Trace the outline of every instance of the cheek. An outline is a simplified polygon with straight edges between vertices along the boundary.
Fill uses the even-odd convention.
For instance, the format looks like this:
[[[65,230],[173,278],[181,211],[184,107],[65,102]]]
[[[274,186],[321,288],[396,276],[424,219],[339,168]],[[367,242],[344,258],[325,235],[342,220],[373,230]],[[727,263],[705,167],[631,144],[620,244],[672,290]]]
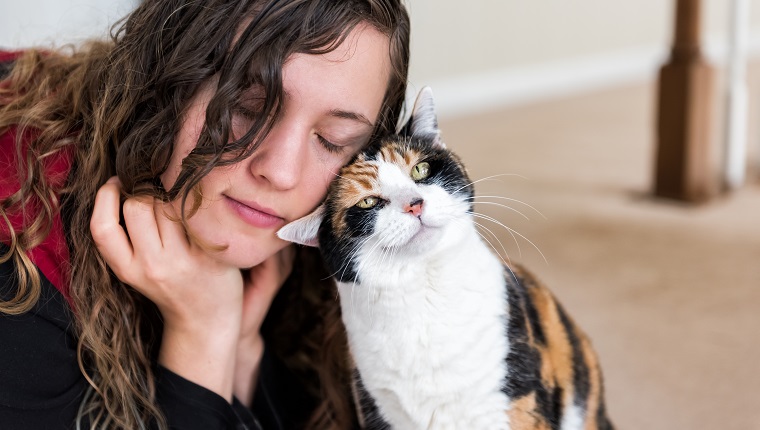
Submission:
[[[181,170],[181,165],[182,159],[188,154],[180,154],[175,148],[175,152],[172,155],[169,164],[167,168],[160,176],[161,181],[163,186],[165,190],[169,190],[175,183],[178,177]]]
[[[164,173],[160,176],[162,184],[167,191],[173,186],[177,179],[181,170],[182,160],[194,149],[201,131],[202,127],[189,126],[188,121],[186,121],[176,139],[168,167]]]
[[[161,180],[165,189],[171,188],[174,184],[180,172],[182,161],[195,147],[205,122],[205,114],[208,103],[213,93],[213,86],[208,82],[200,87],[197,93],[191,100],[182,120],[181,127],[175,139],[174,146],[169,165],[167,169],[161,176]]]
[[[308,213],[321,203],[327,193],[328,188],[332,180],[336,178],[338,172],[344,163],[343,160],[330,162],[321,160],[315,163],[311,163],[311,167],[309,173],[305,175],[300,187],[301,187],[300,195],[304,203],[304,208],[303,215]]]
[[[310,184],[307,184],[302,194],[304,203],[301,208],[302,216],[308,214],[320,204],[321,204],[325,197],[326,196],[329,184],[329,179],[325,178],[319,178]]]

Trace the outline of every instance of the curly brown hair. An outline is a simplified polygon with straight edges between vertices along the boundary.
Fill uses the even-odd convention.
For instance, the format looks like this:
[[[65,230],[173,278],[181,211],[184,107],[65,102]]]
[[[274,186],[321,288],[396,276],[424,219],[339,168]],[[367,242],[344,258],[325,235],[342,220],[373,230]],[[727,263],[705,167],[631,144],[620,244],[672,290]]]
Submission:
[[[405,94],[409,59],[409,19],[401,0],[146,0],[130,15],[114,27],[110,41],[90,43],[76,50],[30,50],[16,60],[9,76],[0,86],[0,133],[17,126],[17,154],[22,155],[20,136],[33,129],[34,135],[19,171],[21,190],[1,201],[0,215],[8,228],[9,251],[0,256],[0,263],[13,259],[19,279],[17,294],[11,301],[0,302],[0,312],[13,315],[29,311],[40,295],[40,278],[27,253],[46,237],[56,213],[62,213],[71,258],[70,293],[76,316],[80,367],[94,389],[81,408],[93,427],[136,429],[151,421],[166,426],[155,404],[153,364],[162,330],[155,305],[115,277],[96,250],[88,227],[97,190],[111,176],[118,175],[127,196],[147,195],[166,200],[197,197],[199,180],[216,167],[235,163],[251,155],[279,117],[283,97],[282,66],[293,53],[320,54],[334,49],[358,24],[367,23],[389,37],[392,70],[375,134],[392,132],[400,115]],[[300,339],[297,348],[273,342],[273,348],[288,365],[308,376],[303,378],[321,402],[309,421],[314,428],[348,428],[353,420],[345,360],[345,336],[329,285],[325,286],[317,255],[301,251],[299,275],[290,281],[287,293],[300,303],[290,315],[270,315],[273,338]],[[219,77],[216,92],[208,106],[205,125],[194,150],[183,160],[181,172],[173,188],[164,191],[158,178],[167,168],[185,108],[200,85],[215,75]],[[242,138],[232,140],[230,114],[244,90],[259,84],[266,93],[262,114]],[[46,158],[66,150],[73,154],[73,168],[63,186],[56,186],[44,175]],[[29,223],[14,231],[8,217],[29,207],[39,208]]]

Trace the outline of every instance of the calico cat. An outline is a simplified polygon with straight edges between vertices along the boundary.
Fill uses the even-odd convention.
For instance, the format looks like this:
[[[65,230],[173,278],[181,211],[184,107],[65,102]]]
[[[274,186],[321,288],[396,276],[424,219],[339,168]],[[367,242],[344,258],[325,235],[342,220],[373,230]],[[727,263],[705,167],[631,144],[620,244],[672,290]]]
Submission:
[[[405,132],[378,140],[342,169],[330,187],[325,202],[312,213],[283,227],[277,234],[285,240],[319,247],[329,270],[337,281],[342,315],[347,333],[350,351],[356,367],[355,396],[361,410],[363,428],[422,429],[613,429],[605,411],[600,367],[588,340],[544,286],[519,266],[507,266],[479,236],[472,216],[474,189],[460,160],[440,140],[431,91],[422,89]]]

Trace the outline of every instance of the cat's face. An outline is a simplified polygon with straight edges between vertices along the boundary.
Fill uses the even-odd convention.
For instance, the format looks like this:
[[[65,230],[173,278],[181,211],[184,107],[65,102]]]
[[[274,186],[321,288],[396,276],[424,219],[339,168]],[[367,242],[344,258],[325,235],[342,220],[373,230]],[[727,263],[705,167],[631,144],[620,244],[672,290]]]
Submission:
[[[351,164],[342,169],[340,177],[333,182],[326,201],[324,218],[319,234],[319,245],[325,254],[334,254],[338,256],[331,265],[343,267],[353,255],[363,258],[402,258],[433,251],[438,246],[445,245],[446,240],[455,241],[471,209],[472,188],[460,161],[448,151],[419,140],[393,137],[385,140],[380,147],[363,153]]]
[[[434,117],[426,122],[421,116],[434,114],[432,108],[426,109],[424,105],[415,107],[409,136],[390,136],[371,146],[343,168],[331,185],[324,204],[314,213],[283,228],[278,234],[287,240],[314,245],[317,241],[329,267],[339,280],[353,281],[362,264],[408,258],[454,244],[469,224],[472,205],[473,187],[459,159],[440,143]]]

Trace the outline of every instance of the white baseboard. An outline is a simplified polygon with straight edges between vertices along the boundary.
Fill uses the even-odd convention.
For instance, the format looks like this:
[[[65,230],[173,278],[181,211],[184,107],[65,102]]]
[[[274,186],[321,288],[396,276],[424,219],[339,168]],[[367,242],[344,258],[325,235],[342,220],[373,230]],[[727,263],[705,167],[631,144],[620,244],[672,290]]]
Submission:
[[[669,47],[643,47],[554,62],[494,70],[462,76],[433,80],[429,82],[411,82],[407,100],[412,100],[422,86],[431,86],[435,95],[437,112],[440,118],[464,116],[506,107],[579,94],[620,85],[653,79],[668,56]],[[704,43],[706,56],[716,67],[722,67],[725,62],[727,47],[725,38],[708,37]],[[748,45],[749,58],[760,56],[760,34],[753,34]]]

